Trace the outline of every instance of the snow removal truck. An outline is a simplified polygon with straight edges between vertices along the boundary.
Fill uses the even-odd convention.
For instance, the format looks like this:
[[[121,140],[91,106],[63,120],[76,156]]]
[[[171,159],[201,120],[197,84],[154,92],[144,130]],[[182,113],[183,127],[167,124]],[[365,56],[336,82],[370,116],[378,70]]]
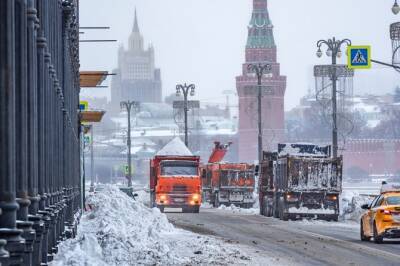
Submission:
[[[335,159],[330,157],[331,146],[320,147],[312,144],[278,144],[278,152],[264,152],[259,181],[259,190],[260,214],[271,217],[272,216],[285,220],[306,217],[337,221],[339,214],[339,197],[342,187],[342,157]]]
[[[173,211],[177,211],[198,213],[201,203],[201,182],[199,166],[200,158],[193,155],[179,138],[175,138],[162,149],[156,155],[150,162],[150,200],[152,207],[158,207],[162,213],[167,208]]]
[[[241,163],[226,163],[222,161],[231,143],[223,145],[219,142],[215,142],[215,146],[207,164],[202,167],[202,178],[203,198],[204,202],[208,202],[215,207],[219,207],[221,205],[229,205],[233,204],[240,207],[249,208],[253,206],[254,202],[253,194],[255,186],[255,167],[252,165]]]

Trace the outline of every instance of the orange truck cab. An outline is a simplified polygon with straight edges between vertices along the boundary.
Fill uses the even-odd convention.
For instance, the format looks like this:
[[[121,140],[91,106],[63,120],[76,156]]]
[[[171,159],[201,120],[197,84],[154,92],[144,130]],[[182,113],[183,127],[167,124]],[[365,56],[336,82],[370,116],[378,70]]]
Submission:
[[[200,157],[196,156],[174,156],[155,156],[150,162],[150,194],[152,207],[158,207],[162,213],[165,208],[181,209],[184,212],[191,212],[198,213],[201,203],[201,182],[199,166]]]

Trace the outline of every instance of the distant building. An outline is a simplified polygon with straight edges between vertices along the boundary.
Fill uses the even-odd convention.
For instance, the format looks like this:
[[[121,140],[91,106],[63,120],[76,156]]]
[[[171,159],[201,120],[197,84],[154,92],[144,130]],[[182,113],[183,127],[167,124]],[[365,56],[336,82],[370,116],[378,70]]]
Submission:
[[[162,86],[160,69],[156,68],[155,65],[154,49],[152,45],[146,50],[144,48],[144,39],[140,32],[138,22],[136,11],[135,12],[134,25],[129,40],[128,49],[124,49],[123,45],[119,48],[118,55],[118,69],[113,70],[117,75],[113,77],[111,85],[111,103],[114,110],[119,110],[120,101],[125,100],[131,100],[149,103],[158,103],[162,101]]]
[[[239,98],[239,160],[245,162],[252,162],[258,158],[257,153],[258,148],[257,141],[258,132],[257,115],[258,108],[257,103],[258,88],[257,85],[257,77],[247,69],[249,64],[267,63],[272,64],[272,73],[265,75],[262,80],[263,89],[262,108],[263,142],[263,150],[275,150],[278,142],[284,141],[284,98],[286,87],[286,77],[280,74],[280,65],[277,61],[277,48],[274,40],[273,31],[273,26],[269,16],[267,5],[267,0],[253,0],[253,14],[248,29],[248,36],[245,55],[246,62],[243,65],[243,71],[242,75],[236,78],[237,89]]]

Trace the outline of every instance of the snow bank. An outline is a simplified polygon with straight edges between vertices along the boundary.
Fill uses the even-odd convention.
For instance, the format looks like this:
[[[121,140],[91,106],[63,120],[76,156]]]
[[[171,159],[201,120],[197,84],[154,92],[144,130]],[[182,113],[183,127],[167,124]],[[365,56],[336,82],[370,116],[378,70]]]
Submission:
[[[344,220],[351,220],[356,221],[358,222],[360,218],[365,211],[360,207],[364,204],[369,204],[373,199],[373,197],[366,195],[361,195],[357,192],[353,191],[345,191],[347,190],[343,191],[341,197],[340,206],[341,210],[340,211],[341,215]]]
[[[259,208],[251,208],[247,209],[238,207],[232,204],[233,205],[228,206],[222,205],[218,207],[218,210],[231,211],[229,212],[235,213],[246,214],[255,215],[259,214]]]
[[[359,223],[354,221],[339,221],[341,222],[328,221],[313,219],[309,219],[303,218],[305,219],[294,221],[288,221],[288,223],[292,226],[300,225],[311,226],[315,226],[330,227],[334,226],[335,227],[346,228],[355,230],[359,228]]]
[[[199,235],[175,228],[170,224],[165,215],[155,208],[147,208],[141,201],[135,201],[122,192],[115,186],[106,186],[104,190],[94,195],[87,200],[93,207],[92,211],[84,215],[78,228],[78,237],[68,240],[60,244],[58,253],[51,265],[55,266],[64,265],[84,266],[89,265],[103,266],[130,265],[252,265],[252,259],[241,251],[240,248],[213,238]]]
[[[317,209],[310,209],[306,207],[302,207],[298,208],[294,207],[290,207],[288,210],[289,213],[294,213],[312,214],[335,214],[335,211],[332,209],[327,209],[323,208]]]
[[[193,154],[191,152],[181,140],[179,137],[176,137],[163,147],[157,154],[159,156],[193,156]]]

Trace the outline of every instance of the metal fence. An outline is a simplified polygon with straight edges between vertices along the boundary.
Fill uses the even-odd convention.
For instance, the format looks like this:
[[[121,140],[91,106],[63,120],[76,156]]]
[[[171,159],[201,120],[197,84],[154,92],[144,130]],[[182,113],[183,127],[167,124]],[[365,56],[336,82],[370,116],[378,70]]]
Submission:
[[[79,98],[79,35],[78,0],[0,0],[0,211],[0,265],[46,265],[57,251],[58,242],[75,235],[77,220],[80,215],[82,198],[80,176],[80,132],[78,112]]]

